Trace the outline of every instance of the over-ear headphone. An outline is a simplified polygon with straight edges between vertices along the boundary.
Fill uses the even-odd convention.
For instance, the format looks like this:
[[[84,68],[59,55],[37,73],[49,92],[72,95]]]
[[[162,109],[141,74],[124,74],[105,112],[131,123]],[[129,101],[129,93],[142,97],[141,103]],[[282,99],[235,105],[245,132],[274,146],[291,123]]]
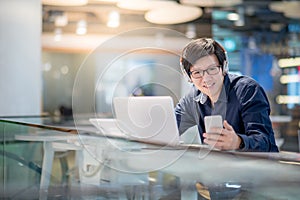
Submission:
[[[199,48],[199,50],[202,50],[214,47],[214,52],[211,52],[211,54],[215,54],[216,55],[219,62],[222,63],[223,61],[223,65],[222,70],[224,75],[228,73],[229,69],[228,64],[228,57],[227,52],[223,46],[221,44],[214,40],[209,38],[201,38],[191,41],[183,50],[182,55],[180,59],[180,67],[183,74],[187,79],[190,82],[192,82],[187,70],[192,66],[192,63],[186,58],[187,50],[189,51],[193,51],[195,49]],[[199,58],[195,60],[195,61],[202,57],[200,55]],[[189,66],[185,68],[185,65],[189,65]],[[207,53],[210,54],[210,52]]]
[[[216,46],[220,48],[222,53],[224,54],[223,67],[223,71],[224,75],[228,73],[229,69],[228,63],[228,59],[229,61],[227,51],[225,49],[221,44],[214,40],[214,42],[216,45]],[[219,62],[221,58],[219,58],[219,56],[217,54],[217,48],[215,51],[216,57],[217,55]]]
[[[180,67],[181,71],[184,76],[188,81],[188,82],[192,83],[192,81],[190,77],[185,69],[183,63],[182,65],[182,60],[183,60],[181,56],[180,61]]]

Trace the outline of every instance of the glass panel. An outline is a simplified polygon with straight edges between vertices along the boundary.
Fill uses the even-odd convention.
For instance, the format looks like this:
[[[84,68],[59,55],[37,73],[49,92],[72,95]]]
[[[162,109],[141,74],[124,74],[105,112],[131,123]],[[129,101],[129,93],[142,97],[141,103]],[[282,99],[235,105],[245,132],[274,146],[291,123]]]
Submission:
[[[164,199],[224,199],[297,199],[300,194],[299,190],[300,180],[300,155],[292,152],[266,153],[223,152],[202,146],[188,146],[169,147],[132,141],[124,139],[103,137],[96,131],[92,129],[92,125],[77,126],[81,129],[76,131],[74,126],[53,125],[50,118],[33,118],[11,119],[0,119],[1,148],[0,163],[1,189],[0,197],[6,199],[41,199],[45,198],[78,199]]]
[[[29,142],[19,141],[15,140],[15,135],[21,135],[34,133],[41,130],[30,127],[24,126],[18,124],[10,123],[0,122],[1,132],[0,132],[2,141],[1,139],[0,171],[1,181],[0,185],[2,191],[0,192],[7,198],[14,198],[18,199],[24,196],[30,195],[34,198],[38,198],[39,185],[41,172],[42,157],[43,147],[41,142]]]

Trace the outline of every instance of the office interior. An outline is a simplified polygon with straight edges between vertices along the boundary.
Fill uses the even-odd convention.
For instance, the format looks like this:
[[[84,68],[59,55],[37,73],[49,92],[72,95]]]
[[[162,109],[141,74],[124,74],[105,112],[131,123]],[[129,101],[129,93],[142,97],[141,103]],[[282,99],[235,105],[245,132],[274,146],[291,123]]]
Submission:
[[[168,0],[138,0],[92,0],[72,1],[46,0],[12,0],[0,2],[0,12],[1,45],[0,58],[1,69],[0,80],[1,101],[0,105],[1,127],[1,183],[0,196],[5,199],[270,199],[297,199],[300,182],[299,170],[300,128],[300,84],[299,80],[300,60],[300,28],[299,1],[269,0],[265,1],[253,0],[207,0],[203,1],[183,0],[178,1]],[[229,59],[229,72],[250,76],[260,83],[266,91],[271,107],[271,118],[277,144],[284,156],[277,157],[272,154],[248,155],[214,151],[181,150],[172,152],[164,148],[157,157],[171,161],[167,163],[154,159],[134,158],[126,151],[114,148],[116,144],[126,148],[140,146],[140,142],[134,142],[121,139],[111,139],[107,145],[107,138],[86,138],[83,128],[95,133],[89,118],[113,118],[112,98],[116,96],[171,96],[175,104],[185,93],[190,85],[180,71],[179,60],[181,50],[189,41],[199,37],[212,37],[226,48]],[[94,158],[94,151],[111,156],[112,160]],[[65,138],[56,143],[56,139],[44,139],[51,134]],[[138,163],[144,162],[141,168],[130,165],[129,161]],[[228,176],[220,173],[219,163],[224,164],[224,172]],[[79,147],[87,145],[95,147],[84,151]],[[190,134],[194,136],[196,130],[191,130]],[[191,165],[198,167],[199,171],[193,169]],[[88,169],[95,173],[87,174]],[[204,168],[208,173],[200,172]],[[87,169],[85,174],[81,168]],[[126,168],[121,164],[126,162]],[[209,164],[204,165],[201,160]]]

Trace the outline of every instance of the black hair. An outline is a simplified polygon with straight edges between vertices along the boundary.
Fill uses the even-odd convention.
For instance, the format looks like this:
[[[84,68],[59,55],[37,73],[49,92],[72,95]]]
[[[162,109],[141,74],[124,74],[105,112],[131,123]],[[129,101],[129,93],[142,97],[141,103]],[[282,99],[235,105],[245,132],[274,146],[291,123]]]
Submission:
[[[227,73],[227,57],[225,49],[217,42],[214,40],[210,38],[201,38],[193,40],[184,47],[180,61],[182,66],[184,70],[188,75],[189,76],[190,67],[195,64],[195,62],[201,58],[206,56],[215,54],[220,64],[223,66],[222,69],[223,72]]]

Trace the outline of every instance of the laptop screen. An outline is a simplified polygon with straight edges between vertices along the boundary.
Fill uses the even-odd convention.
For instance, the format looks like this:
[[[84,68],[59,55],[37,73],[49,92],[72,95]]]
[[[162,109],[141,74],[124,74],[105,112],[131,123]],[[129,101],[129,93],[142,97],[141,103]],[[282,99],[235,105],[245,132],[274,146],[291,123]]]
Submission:
[[[170,96],[136,96],[134,97],[115,97],[113,100],[114,111],[115,117],[119,123],[119,127],[128,135],[130,139],[152,143],[156,143],[173,146],[174,145],[178,145],[180,143],[180,139],[175,116],[173,100]]]

